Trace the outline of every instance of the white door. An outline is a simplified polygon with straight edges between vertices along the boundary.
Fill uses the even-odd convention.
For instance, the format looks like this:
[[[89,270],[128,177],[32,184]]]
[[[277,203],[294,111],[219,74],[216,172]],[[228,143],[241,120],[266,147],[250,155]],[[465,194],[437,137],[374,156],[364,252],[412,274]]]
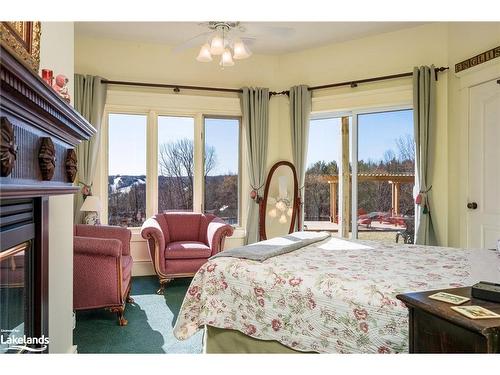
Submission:
[[[468,202],[466,202],[468,210],[468,246],[474,248],[495,248],[497,242],[500,238],[500,78],[469,88],[469,108],[470,112],[469,123],[469,165]]]

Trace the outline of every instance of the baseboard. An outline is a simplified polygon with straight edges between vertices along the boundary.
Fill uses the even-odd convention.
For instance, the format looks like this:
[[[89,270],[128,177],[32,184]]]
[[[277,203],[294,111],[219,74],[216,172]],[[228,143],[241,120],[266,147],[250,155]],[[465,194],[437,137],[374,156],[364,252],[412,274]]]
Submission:
[[[142,276],[155,275],[154,269],[151,261],[134,261],[133,266],[132,272],[132,276]]]

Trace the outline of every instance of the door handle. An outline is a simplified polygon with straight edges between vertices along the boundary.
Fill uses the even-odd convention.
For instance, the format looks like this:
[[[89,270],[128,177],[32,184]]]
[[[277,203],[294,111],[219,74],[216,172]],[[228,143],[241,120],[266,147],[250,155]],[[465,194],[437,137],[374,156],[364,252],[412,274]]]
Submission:
[[[477,209],[478,206],[476,202],[469,202],[471,203],[467,203],[467,208],[469,209],[473,209],[473,210]]]

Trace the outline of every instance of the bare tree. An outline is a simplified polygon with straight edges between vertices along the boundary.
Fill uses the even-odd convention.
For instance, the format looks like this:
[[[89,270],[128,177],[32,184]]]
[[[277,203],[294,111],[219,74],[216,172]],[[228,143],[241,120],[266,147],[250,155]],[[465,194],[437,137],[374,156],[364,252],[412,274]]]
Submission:
[[[400,161],[415,161],[415,142],[411,134],[406,134],[405,136],[401,136],[395,140],[398,151]]]
[[[194,158],[194,148],[193,141],[189,139],[181,139],[174,142],[165,143],[160,145],[159,152],[159,174],[160,178],[159,185],[159,206],[160,210],[171,209],[178,209],[187,210],[192,208],[193,200]],[[216,166],[217,162],[214,148],[209,146],[205,150],[205,176],[209,174]]]
[[[174,142],[164,143],[160,145],[159,156],[159,174],[168,177],[179,177],[186,176],[192,179],[194,174],[194,148],[193,141],[188,139],[182,139]],[[205,157],[204,161],[205,167],[205,176],[209,174],[217,165],[217,160],[214,147],[209,146],[205,148]]]

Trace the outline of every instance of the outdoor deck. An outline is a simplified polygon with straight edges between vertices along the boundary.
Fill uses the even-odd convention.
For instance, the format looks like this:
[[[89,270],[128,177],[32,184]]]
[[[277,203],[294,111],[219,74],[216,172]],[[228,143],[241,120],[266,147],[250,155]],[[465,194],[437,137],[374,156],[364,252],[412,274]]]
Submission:
[[[358,225],[358,238],[362,240],[373,240],[392,243],[396,242],[396,234],[400,231],[404,231],[404,226],[381,223],[373,221],[370,228],[365,225]],[[304,221],[305,229],[311,231],[321,231],[338,232],[338,224],[327,221]],[[401,239],[400,242],[404,242]]]

